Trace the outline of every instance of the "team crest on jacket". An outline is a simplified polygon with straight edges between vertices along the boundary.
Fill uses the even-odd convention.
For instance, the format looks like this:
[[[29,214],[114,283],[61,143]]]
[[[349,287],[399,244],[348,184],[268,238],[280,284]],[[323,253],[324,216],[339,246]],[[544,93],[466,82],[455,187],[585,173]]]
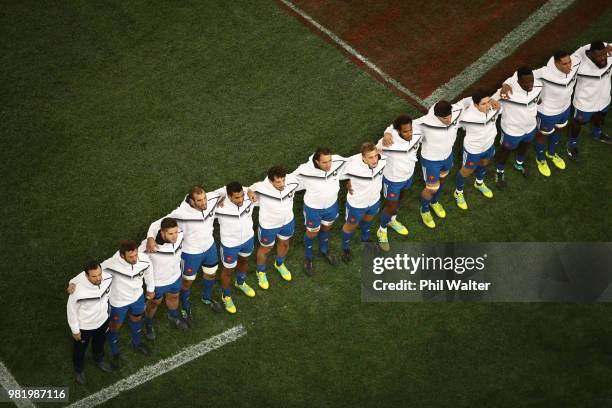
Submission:
[[[246,214],[249,214],[250,212],[250,207],[248,207],[245,211]]]
[[[293,198],[294,194],[293,192],[290,193],[286,196],[289,198]]]
[[[111,286],[109,285],[104,292],[103,296],[104,295],[106,295],[110,292],[110,288]]]
[[[140,278],[141,277],[144,275],[144,269],[140,271],[139,272],[136,276]]]

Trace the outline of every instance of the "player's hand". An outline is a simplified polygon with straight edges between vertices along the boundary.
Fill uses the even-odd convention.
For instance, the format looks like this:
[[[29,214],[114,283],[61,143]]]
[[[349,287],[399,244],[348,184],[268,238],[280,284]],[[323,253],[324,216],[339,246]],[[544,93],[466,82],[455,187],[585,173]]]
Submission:
[[[393,138],[391,134],[389,133],[385,133],[382,142],[383,146],[386,147],[391,146],[393,143]]]
[[[509,95],[512,94],[512,88],[511,86],[507,84],[503,84],[501,89],[500,94],[502,99],[509,99]]]
[[[354,191],[352,187],[352,186],[350,179],[347,183],[347,189],[348,193],[352,195],[354,192]]]
[[[81,341],[81,333],[80,331],[77,333],[72,333],[72,335],[75,341]]]
[[[74,283],[70,283],[66,289],[67,293],[70,295],[74,293],[76,289],[76,284]]]
[[[251,202],[256,203],[257,201],[257,197],[255,193],[251,190],[247,190],[247,195],[249,199]]]
[[[490,101],[491,105],[494,110],[499,111],[501,106],[500,102],[496,100],[491,98]]]
[[[151,300],[154,299],[155,295],[155,292],[146,292],[145,297],[147,300]]]
[[[219,201],[218,199],[217,207],[223,207],[224,205],[224,203],[225,197],[220,197]]]
[[[147,237],[146,252],[151,253],[157,252],[158,248],[158,246],[154,238],[149,237],[148,239]]]

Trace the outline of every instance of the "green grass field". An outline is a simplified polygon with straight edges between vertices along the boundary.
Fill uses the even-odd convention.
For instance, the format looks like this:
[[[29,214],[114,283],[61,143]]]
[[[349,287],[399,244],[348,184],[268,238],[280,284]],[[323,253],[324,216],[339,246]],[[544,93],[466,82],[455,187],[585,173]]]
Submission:
[[[272,2],[183,2],[172,6],[163,2],[89,2],[6,3],[0,18],[2,88],[0,178],[3,249],[0,255],[3,340],[0,344],[0,357],[22,386],[69,386],[73,402],[186,347],[241,323],[249,330],[245,337],[108,402],[105,406],[236,406],[508,406],[606,406],[612,403],[609,379],[612,373],[612,310],[608,304],[361,304],[359,262],[333,269],[325,267],[311,280],[301,273],[303,228],[299,227],[287,262],[296,278],[288,284],[270,272],[270,290],[251,299],[235,294],[238,315],[214,315],[199,305],[194,309],[198,327],[184,334],[170,330],[159,310],[159,336],[148,359],[129,350],[129,333],[125,327],[121,339],[127,365],[121,372],[103,376],[88,360],[86,388],[75,385],[70,358],[71,339],[66,320],[66,283],[90,256],[101,260],[113,254],[120,239],[142,239],[150,222],[174,209],[190,186],[199,183],[212,190],[236,179],[247,185],[262,178],[269,165],[280,163],[293,170],[319,145],[328,145],[338,154],[352,155],[364,140],[376,140],[396,115],[416,111]],[[409,241],[612,241],[610,165],[612,148],[594,141],[584,131],[581,143],[582,163],[545,179],[536,175],[527,181],[507,170],[510,187],[487,202],[471,188],[465,189],[471,211],[461,214],[452,201],[451,186],[446,186],[442,201],[450,215],[434,231],[426,230],[417,215],[419,182],[404,203],[400,218],[410,229]],[[596,37],[611,38],[612,12],[608,11],[566,47],[572,49]],[[336,224],[331,248],[339,248],[339,228]],[[296,201],[295,214],[301,226],[301,200]]]

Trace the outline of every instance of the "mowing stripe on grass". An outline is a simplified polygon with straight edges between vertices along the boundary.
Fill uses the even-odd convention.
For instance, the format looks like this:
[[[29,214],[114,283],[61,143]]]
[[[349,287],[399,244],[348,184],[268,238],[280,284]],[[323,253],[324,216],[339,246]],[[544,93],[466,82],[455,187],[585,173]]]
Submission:
[[[550,0],[541,7],[490,49],[477,60],[448,82],[438,88],[429,96],[424,101],[428,107],[441,99],[447,99],[452,100],[467,88],[473,84],[492,68],[509,55],[513,53],[515,50],[576,1],[574,0]],[[455,50],[457,53],[461,50]]]
[[[406,95],[422,106],[427,107],[426,102],[383,71],[368,59],[353,48],[331,31],[316,21],[309,15],[289,1],[287,0],[278,0],[324,34],[331,40],[352,56],[361,62],[377,74],[387,83],[400,92]]]
[[[15,390],[16,389],[21,389],[21,387],[5,365],[0,360],[0,385],[8,392],[9,389]],[[18,399],[13,401],[17,407],[35,407],[31,400],[27,399]]]
[[[166,359],[160,361],[153,365],[143,367],[135,373],[112,385],[86,397],[68,406],[69,408],[80,407],[93,407],[105,402],[117,396],[122,392],[132,389],[204,355],[238,339],[248,333],[242,325],[238,325],[221,333],[194,345],[188,347],[177,354]]]

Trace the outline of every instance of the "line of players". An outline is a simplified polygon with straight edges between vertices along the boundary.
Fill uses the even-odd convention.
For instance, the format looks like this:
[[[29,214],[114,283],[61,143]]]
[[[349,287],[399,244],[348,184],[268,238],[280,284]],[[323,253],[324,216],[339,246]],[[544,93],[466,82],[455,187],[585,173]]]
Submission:
[[[574,114],[567,146],[568,157],[578,159],[577,140],[581,127],[591,121],[593,138],[610,144],[610,138],[601,129],[610,101],[611,46],[597,40],[572,54],[557,51],[545,67],[534,71],[522,66],[494,94],[481,90],[455,104],[439,100],[424,117],[413,120],[407,116],[400,116],[386,129],[378,144],[364,143],[359,153],[348,158],[333,154],[329,148],[319,148],[290,175],[282,166],[271,166],[265,179],[246,188],[236,181],[209,193],[200,186],[194,186],[174,211],[150,225],[146,239],[139,244],[133,241],[123,241],[114,255],[100,264],[89,262],[81,273],[70,281],[67,311],[69,324],[75,340],[74,363],[78,381],[84,383],[83,355],[89,339],[93,339],[94,356],[101,369],[118,369],[121,365],[119,342],[120,328],[127,317],[134,349],[147,356],[151,350],[141,339],[142,325],[148,340],[155,340],[154,316],[164,298],[172,326],[185,330],[194,325],[191,303],[191,287],[199,269],[203,272],[202,302],[216,312],[237,313],[232,296],[232,284],[248,298],[257,294],[247,282],[248,259],[254,250],[253,207],[259,207],[256,277],[260,289],[268,290],[267,259],[276,243],[274,267],[286,282],[293,278],[285,262],[295,227],[293,203],[296,192],[304,190],[304,271],[310,277],[314,271],[314,242],[318,237],[320,257],[333,267],[339,262],[328,246],[331,227],[339,215],[338,196],[341,181],[347,180],[346,218],[342,228],[342,261],[348,264],[353,260],[349,242],[359,226],[361,241],[369,241],[371,224],[379,210],[381,189],[385,200],[377,235],[379,247],[384,251],[390,250],[387,227],[407,236],[409,230],[396,219],[401,198],[411,186],[419,147],[425,184],[421,194],[420,216],[427,227],[436,228],[430,209],[441,219],[447,215],[439,200],[442,185],[453,164],[453,149],[459,127],[465,130],[462,167],[456,174],[454,198],[459,208],[467,210],[464,188],[467,178],[476,173],[474,187],[489,199],[494,195],[484,182],[486,167],[493,157],[496,161],[496,187],[505,188],[504,168],[511,151],[517,150],[514,168],[527,176],[525,156],[532,139],[536,139],[536,162],[541,175],[551,176],[546,157],[559,169],[565,169],[565,163],[556,151],[561,129],[568,124],[573,95]],[[217,279],[218,255],[213,235],[214,219],[220,226],[220,254],[223,267],[220,276],[223,306],[213,299],[213,288]],[[103,338],[106,334],[113,355],[110,368],[103,361]],[[496,124],[500,116],[501,148],[495,153]],[[105,309],[110,303],[110,314]]]

